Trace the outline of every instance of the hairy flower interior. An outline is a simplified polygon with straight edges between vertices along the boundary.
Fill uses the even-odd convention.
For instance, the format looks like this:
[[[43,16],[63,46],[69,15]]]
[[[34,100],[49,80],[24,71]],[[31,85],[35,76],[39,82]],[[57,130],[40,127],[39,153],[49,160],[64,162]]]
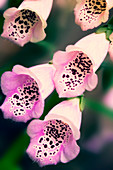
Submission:
[[[67,91],[72,90],[70,91],[76,90],[76,87],[84,83],[84,80],[87,75],[91,73],[92,69],[92,63],[88,56],[82,52],[80,51],[79,51],[74,59],[71,61],[66,65],[65,65],[63,73],[61,75],[61,79],[59,81],[60,84],[63,84],[64,88],[64,91]]]
[[[91,21],[96,21],[96,20],[100,14],[102,14],[106,9],[106,0],[86,0],[85,3],[80,11],[79,18],[79,20],[83,22],[83,21],[87,21],[89,23],[93,22]]]
[[[56,155],[59,151],[61,147],[61,146],[64,142],[68,142],[68,141],[70,137],[71,135],[72,137],[72,131],[70,127],[66,124],[60,120],[52,120],[48,121],[44,128],[42,134],[43,132],[43,135],[39,137],[38,142],[37,140],[37,145],[32,146],[36,148],[36,158],[37,158],[41,161],[45,160],[47,157],[48,161],[53,161],[54,163],[54,159]]]
[[[9,111],[12,112],[13,112],[13,113],[16,117],[19,116],[23,116],[26,112],[26,110],[31,110],[33,107],[36,101],[38,101],[39,97],[39,90],[38,85],[35,80],[31,78],[32,79],[27,79],[25,83],[24,83],[22,87],[18,87],[17,89],[17,93],[15,93],[10,97],[8,98],[8,102],[9,102],[11,106]]]
[[[28,9],[24,9],[20,11],[19,11],[10,23],[9,22],[8,29],[9,37],[16,41],[25,39],[28,35],[29,36],[32,30],[32,29],[36,24],[39,20],[39,16],[34,12]]]

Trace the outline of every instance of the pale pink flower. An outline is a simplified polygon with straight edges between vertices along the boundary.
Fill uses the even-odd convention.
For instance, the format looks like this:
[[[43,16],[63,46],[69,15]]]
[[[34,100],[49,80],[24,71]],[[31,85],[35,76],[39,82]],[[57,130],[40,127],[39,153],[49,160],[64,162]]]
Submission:
[[[0,9],[4,7],[7,1],[8,0],[0,0]]]
[[[28,147],[27,152],[30,157],[30,158],[39,163],[40,166],[43,166],[51,164],[55,164],[55,165],[59,162],[67,163],[68,162],[75,158],[78,154],[80,150],[80,149],[76,142],[80,137],[81,112],[79,106],[79,99],[70,99],[72,100],[64,101],[54,107],[48,114],[45,118],[44,121],[38,120],[34,120],[28,125],[27,132],[28,134],[31,138],[30,143]]]
[[[4,13],[5,22],[4,23],[4,30],[1,36],[2,36],[9,39],[13,41],[21,46],[25,46],[23,45],[30,41],[31,42],[36,42],[40,41],[44,39],[46,35],[44,29],[45,29],[47,25],[46,21],[48,17],[51,10],[53,0],[39,0],[35,1],[23,1],[19,7],[17,8],[14,7],[12,8],[7,9]]]
[[[16,121],[21,121],[25,122],[31,119],[32,118],[38,118],[42,115],[44,107],[44,100],[54,89],[53,79],[54,71],[55,71],[53,66],[48,64],[42,64],[44,65],[40,65],[29,68],[26,68],[22,66],[18,65],[14,66],[12,72],[10,71],[4,73],[1,78],[1,87],[3,92],[6,96],[6,98],[4,102],[1,107],[2,110],[4,114],[4,118],[8,118],[12,119]]]
[[[56,52],[53,57],[53,64],[56,68],[56,70],[54,80],[56,89],[60,97],[75,97],[81,95],[85,90],[85,89],[89,91],[93,90],[96,86],[98,81],[97,74],[96,76],[95,72],[103,61],[107,53],[109,45],[109,41],[106,38],[104,33],[100,34],[96,34],[94,33],[85,37],[78,41],[75,45],[68,45],[65,52],[61,51]]]
[[[76,24],[80,25],[81,29],[84,31],[88,30],[89,29],[93,29],[95,27],[99,26],[102,22],[106,22],[108,19],[109,15],[109,11],[113,6],[113,0],[77,0],[77,3],[74,10],[75,18],[75,20]]]
[[[113,61],[113,33],[109,36],[110,42],[111,40],[109,47],[109,53],[111,61]]]
[[[108,108],[113,109],[113,87],[111,88],[110,88],[108,92],[106,94],[103,99],[103,104],[104,102],[105,106],[110,107]]]

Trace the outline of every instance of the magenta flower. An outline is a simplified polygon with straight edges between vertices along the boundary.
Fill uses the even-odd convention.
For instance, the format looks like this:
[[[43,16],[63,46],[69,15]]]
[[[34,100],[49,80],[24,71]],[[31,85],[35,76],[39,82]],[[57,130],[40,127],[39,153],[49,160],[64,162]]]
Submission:
[[[18,65],[17,65],[13,68],[12,72],[9,71],[4,73],[1,78],[1,87],[3,92],[6,96],[6,98],[4,102],[1,107],[2,110],[4,114],[4,118],[8,118],[12,119],[16,121],[21,121],[26,122],[31,119],[34,118],[39,118],[43,112],[44,106],[44,99],[54,90],[53,77],[54,73],[54,69],[52,65],[46,64],[42,64],[44,65],[35,66],[30,68],[26,68],[22,66]]]
[[[111,61],[113,61],[113,33],[109,36],[110,42],[111,40],[109,47],[109,53]]]
[[[44,121],[38,120],[33,120],[28,126],[27,132],[28,134],[31,138],[30,143],[28,147],[27,152],[30,157],[30,158],[39,163],[40,166],[43,166],[51,164],[56,164],[61,161],[61,162],[66,163],[70,161],[75,158],[78,154],[80,150],[80,149],[76,142],[80,137],[80,130],[79,132],[81,121],[81,113],[79,107],[79,99],[71,99],[73,100],[64,101],[54,107],[48,114],[45,118]]]
[[[98,81],[97,75],[95,73],[96,69],[97,70],[104,59],[107,53],[109,45],[109,41],[106,40],[105,35],[104,33],[101,34],[97,34],[93,33],[83,38],[74,45],[70,45],[66,47],[66,52],[60,51],[56,52],[53,57],[53,64],[56,68],[56,70],[54,80],[56,89],[60,97],[75,97],[81,95],[85,90],[85,89],[89,91],[93,90],[96,86]]]
[[[1,36],[2,36],[11,40],[18,44],[18,45],[23,46],[28,42],[38,42],[44,39],[46,35],[44,31],[47,25],[46,21],[48,17],[51,10],[53,0],[37,0],[32,1],[23,1],[17,10],[15,7],[7,9],[4,13],[5,22],[4,23],[4,30]]]
[[[84,31],[88,30],[89,29],[93,29],[95,27],[99,26],[102,22],[106,22],[108,19],[109,15],[109,11],[113,6],[113,0],[77,0],[77,3],[74,10],[75,18],[75,20],[76,24],[80,25],[81,29]]]

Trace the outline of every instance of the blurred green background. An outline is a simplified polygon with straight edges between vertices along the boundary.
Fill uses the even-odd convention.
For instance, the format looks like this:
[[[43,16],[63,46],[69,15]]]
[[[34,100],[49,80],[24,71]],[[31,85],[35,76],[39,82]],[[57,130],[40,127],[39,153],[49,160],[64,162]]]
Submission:
[[[101,102],[105,93],[113,84],[113,64],[110,60],[108,55],[102,65],[97,72],[99,79],[98,86],[91,92],[85,92],[85,97],[90,100],[86,104],[82,117],[81,132],[81,137],[78,143],[81,149],[80,153],[77,158],[66,164],[59,163],[58,165],[54,166],[48,166],[40,168],[37,163],[33,162],[28,156],[25,151],[29,143],[29,138],[25,133],[27,126],[29,122],[25,123],[20,123],[9,120],[4,119],[1,110],[0,113],[0,170],[39,170],[37,169],[52,170],[54,167],[54,170],[60,169],[65,170],[103,170],[113,170],[113,115],[112,111],[103,106]],[[41,42],[35,44],[31,43],[26,44],[24,47],[20,47],[17,45],[7,40],[0,37],[0,77],[3,72],[11,70],[14,65],[19,64],[28,67],[40,64],[45,63],[51,60],[53,55],[55,51],[60,50],[65,50],[65,47],[70,44],[73,44],[83,37],[97,30],[96,29],[90,30],[83,32],[79,26],[75,24],[73,11],[71,7],[62,8],[55,4],[55,0],[53,6],[50,16],[47,21],[48,25],[45,31],[46,31],[47,35],[45,40]],[[57,94],[55,91],[46,99],[46,103],[44,111],[44,115],[55,105],[63,99],[59,99]],[[3,13],[7,8],[15,6],[16,8],[23,1],[19,0],[9,0],[5,7],[0,10],[0,33],[2,33],[3,21]],[[4,102],[5,97],[0,90],[0,105]],[[113,10],[110,10],[110,18],[113,14]]]

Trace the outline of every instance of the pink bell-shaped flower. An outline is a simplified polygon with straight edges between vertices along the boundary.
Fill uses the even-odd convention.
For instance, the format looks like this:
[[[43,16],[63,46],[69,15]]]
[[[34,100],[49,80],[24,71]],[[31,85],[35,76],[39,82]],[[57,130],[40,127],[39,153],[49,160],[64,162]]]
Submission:
[[[19,7],[17,8],[13,7],[8,9],[4,12],[4,16],[5,20],[3,30],[4,28],[4,30],[1,36],[9,39],[13,41],[19,45],[22,46],[28,42],[38,42],[44,39],[46,35],[44,29],[45,29],[47,25],[46,21],[50,13],[52,6],[53,0],[36,0],[32,1],[26,0],[28,1],[23,1]]]
[[[75,97],[81,95],[85,90],[85,89],[89,91],[93,90],[96,86],[98,81],[97,74],[96,76],[95,72],[99,67],[105,58],[108,51],[109,46],[109,42],[106,38],[104,33],[100,34],[96,34],[94,33],[85,37],[78,41],[75,45],[68,45],[65,52],[61,51],[56,52],[53,57],[53,65],[55,66],[56,70],[54,80],[56,89],[60,97]]]
[[[59,162],[67,163],[68,162],[75,158],[78,154],[80,150],[80,149],[76,142],[80,137],[81,112],[79,106],[79,99],[72,99],[70,100],[61,102],[52,109],[45,118],[44,121],[38,120],[34,120],[28,125],[27,132],[31,139],[28,147],[27,152],[30,157],[30,158],[39,163],[40,166],[43,166],[51,164],[55,164],[55,165]]]
[[[48,97],[48,96],[54,89],[53,77],[54,73],[55,70],[53,66],[48,64],[42,64],[44,65],[40,65],[29,68],[26,68],[22,66],[18,65],[14,66],[12,72],[10,71],[4,73],[1,78],[1,87],[3,92],[6,96],[6,98],[4,102],[1,107],[2,110],[4,114],[4,118],[8,118],[12,119],[16,121],[21,121],[26,122],[31,119],[34,118],[38,118],[42,115],[44,107],[44,99]]]

